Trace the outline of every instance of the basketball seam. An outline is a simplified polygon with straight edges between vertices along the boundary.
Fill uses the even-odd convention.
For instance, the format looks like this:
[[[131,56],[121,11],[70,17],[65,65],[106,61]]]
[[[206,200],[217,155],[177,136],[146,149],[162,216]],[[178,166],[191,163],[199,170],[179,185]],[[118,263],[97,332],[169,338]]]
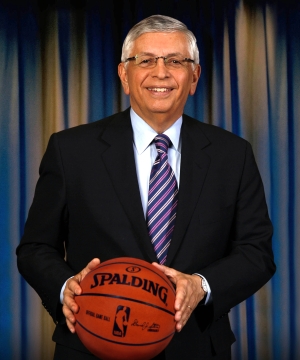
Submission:
[[[79,296],[79,297],[86,296],[98,296],[114,298],[130,301],[142,304],[148,306],[150,306],[157,309],[165,312],[173,316],[175,315],[175,313],[169,310],[163,308],[154,304],[153,304],[143,301],[136,299],[121,296],[116,295],[108,294],[90,293],[84,293],[80,295]]]
[[[163,338],[153,342],[143,343],[140,344],[130,343],[121,342],[113,340],[108,339],[96,334],[88,329],[78,321],[76,321],[83,329],[92,335],[101,339],[105,341],[121,345],[132,346],[147,346],[159,343],[165,340],[174,335],[175,332],[173,332],[167,336]]]

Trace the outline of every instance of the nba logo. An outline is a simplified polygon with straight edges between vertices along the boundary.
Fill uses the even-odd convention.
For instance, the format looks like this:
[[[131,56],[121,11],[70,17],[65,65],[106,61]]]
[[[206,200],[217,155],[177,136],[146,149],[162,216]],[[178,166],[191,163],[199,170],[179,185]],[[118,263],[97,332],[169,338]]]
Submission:
[[[125,337],[127,329],[129,318],[130,312],[130,308],[125,306],[119,305],[117,308],[114,322],[113,331],[113,335],[116,336],[121,337]]]

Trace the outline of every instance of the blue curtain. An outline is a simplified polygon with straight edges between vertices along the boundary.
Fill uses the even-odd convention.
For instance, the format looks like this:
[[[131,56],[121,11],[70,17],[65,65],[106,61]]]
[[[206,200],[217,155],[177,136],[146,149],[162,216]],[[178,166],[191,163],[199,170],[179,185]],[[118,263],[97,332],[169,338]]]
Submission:
[[[130,102],[122,92],[117,74],[117,66],[120,60],[122,43],[128,30],[142,18],[159,13],[175,17],[184,22],[197,35],[202,73],[196,94],[188,100],[185,112],[201,121],[220,126],[251,141],[263,179],[270,213],[274,226],[274,251],[278,270],[273,279],[256,294],[231,311],[231,321],[237,340],[233,348],[233,359],[240,360],[295,360],[300,358],[300,268],[298,260],[300,256],[300,198],[299,192],[300,184],[300,105],[300,2],[284,1],[198,1],[194,0],[136,1],[132,0],[88,1],[81,0],[8,2],[0,0],[0,296],[0,357],[8,360],[52,359],[51,333],[53,326],[41,306],[38,297],[19,275],[16,266],[15,249],[20,239],[37,180],[39,163],[51,133],[69,127],[96,120],[126,108]]]

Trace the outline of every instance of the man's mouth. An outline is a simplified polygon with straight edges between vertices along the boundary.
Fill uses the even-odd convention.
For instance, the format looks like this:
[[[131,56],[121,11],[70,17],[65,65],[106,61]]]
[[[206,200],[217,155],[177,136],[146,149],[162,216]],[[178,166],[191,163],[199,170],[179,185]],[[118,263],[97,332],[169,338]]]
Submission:
[[[151,88],[146,88],[150,91],[159,92],[169,92],[173,89],[169,88],[160,88],[155,87]]]

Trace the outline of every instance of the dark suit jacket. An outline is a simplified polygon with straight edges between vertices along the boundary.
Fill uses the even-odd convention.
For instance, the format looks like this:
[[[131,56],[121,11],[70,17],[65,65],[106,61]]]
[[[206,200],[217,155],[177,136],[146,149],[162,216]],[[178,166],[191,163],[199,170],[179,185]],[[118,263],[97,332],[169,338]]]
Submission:
[[[66,279],[82,270],[92,258],[98,257],[103,261],[114,257],[127,256],[140,258],[150,262],[157,260],[149,238],[141,204],[133,151],[133,136],[129,110],[90,124],[76,127],[52,135],[40,167],[40,176],[21,242],[17,250],[19,270],[31,286],[37,291],[44,305],[57,324],[53,339],[61,344],[85,351],[78,338],[67,330],[59,301],[60,290]],[[219,353],[230,346],[234,340],[227,315],[230,309],[254,293],[270,279],[275,270],[271,245],[272,227],[268,215],[262,182],[249,143],[242,139],[217,127],[205,124],[184,115],[182,129],[182,149],[179,200],[176,225],[169,251],[166,265],[188,274],[199,273],[206,277],[212,291],[213,303],[208,306],[198,306],[182,331],[175,336],[166,350],[166,359],[202,359],[199,354]],[[65,249],[68,254],[64,262]]]

